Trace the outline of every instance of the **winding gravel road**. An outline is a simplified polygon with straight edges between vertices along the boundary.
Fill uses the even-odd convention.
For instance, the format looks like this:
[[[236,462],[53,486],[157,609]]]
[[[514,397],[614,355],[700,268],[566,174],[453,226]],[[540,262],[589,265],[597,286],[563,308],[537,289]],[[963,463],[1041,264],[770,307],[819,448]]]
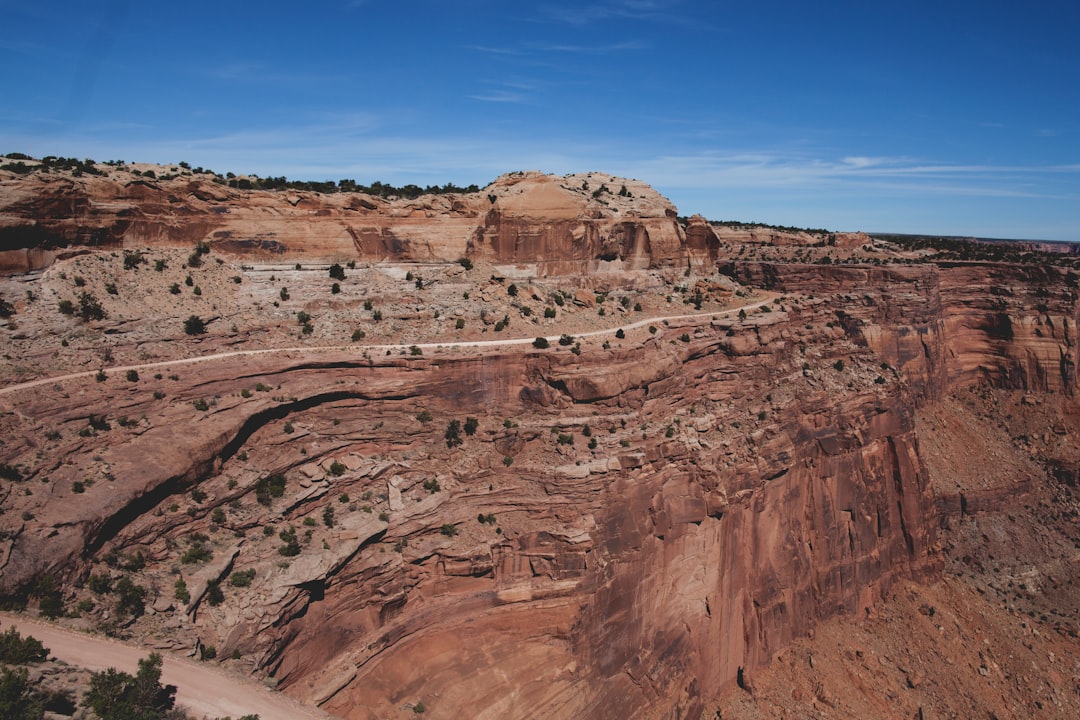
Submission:
[[[182,365],[187,365],[235,357],[285,353],[308,353],[349,351],[359,353],[367,351],[395,351],[415,347],[422,350],[505,347],[532,344],[536,337],[523,337],[492,340],[421,343],[402,342],[393,344],[316,346],[239,350],[196,357],[103,368],[106,372],[123,373],[129,370],[143,371]],[[652,317],[626,324],[577,334],[574,338],[585,338],[612,335],[618,330],[630,331],[653,324],[681,320],[688,320],[718,317],[729,317],[740,310],[754,309],[772,302],[771,298],[715,312]],[[94,376],[98,371],[94,370],[37,379],[0,388],[0,396],[47,384]],[[549,342],[556,342],[562,335],[545,336]]]
[[[334,716],[304,705],[281,693],[272,691],[252,681],[229,675],[211,665],[203,664],[159,650],[163,658],[162,683],[177,686],[176,702],[196,718],[240,717],[250,714],[258,714],[261,720],[331,720]],[[24,636],[30,635],[40,640],[50,651],[50,655],[69,664],[100,672],[110,667],[135,675],[138,661],[150,654],[150,650],[104,637],[82,634],[29,618],[0,612],[0,629],[13,627]]]

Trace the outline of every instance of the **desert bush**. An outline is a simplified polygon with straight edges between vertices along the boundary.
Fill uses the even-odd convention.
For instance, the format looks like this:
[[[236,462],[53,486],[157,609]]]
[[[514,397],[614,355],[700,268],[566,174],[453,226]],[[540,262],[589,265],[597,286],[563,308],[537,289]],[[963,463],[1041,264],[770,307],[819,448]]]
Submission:
[[[162,655],[152,652],[147,658],[139,660],[136,676],[110,668],[91,675],[89,687],[83,697],[84,705],[94,711],[101,720],[156,720],[171,717],[175,701],[175,686],[161,686]]]
[[[43,700],[34,688],[34,683],[30,682],[28,669],[24,667],[11,668],[5,667],[0,670],[0,714],[6,720],[41,720],[44,716],[45,709]]]
[[[88,292],[82,292],[79,297],[79,316],[85,321],[104,319],[107,315],[97,298],[92,294]]]
[[[50,651],[37,639],[31,636],[22,637],[14,627],[10,627],[0,634],[0,663],[19,664],[24,664],[43,661],[47,658]]]
[[[114,585],[114,592],[117,597],[116,609],[120,614],[137,616],[143,614],[146,590],[126,576],[119,579]]]
[[[205,323],[198,315],[192,315],[184,321],[184,332],[188,335],[204,334],[206,332]]]
[[[195,564],[204,562],[213,558],[213,551],[201,540],[193,540],[189,546],[180,557],[180,562],[186,564]]]
[[[147,263],[147,261],[142,252],[137,250],[126,251],[125,250],[123,255],[123,265],[126,270],[136,269],[141,264]]]
[[[259,479],[256,485],[256,497],[258,502],[265,506],[270,506],[272,499],[283,497],[286,485],[285,475],[278,473]]]
[[[449,420],[444,436],[448,447],[452,448],[461,445],[463,441],[460,436],[461,428],[461,422],[455,419],[450,421]]]
[[[238,587],[249,587],[255,576],[256,572],[254,569],[246,569],[248,570],[236,571],[230,574],[228,582],[231,586]]]
[[[292,557],[300,554],[301,548],[294,529],[290,526],[278,534],[283,543],[278,550],[281,555],[287,557]]]
[[[186,604],[190,602],[190,593],[183,578],[181,577],[176,580],[174,584],[174,598],[180,602]]]

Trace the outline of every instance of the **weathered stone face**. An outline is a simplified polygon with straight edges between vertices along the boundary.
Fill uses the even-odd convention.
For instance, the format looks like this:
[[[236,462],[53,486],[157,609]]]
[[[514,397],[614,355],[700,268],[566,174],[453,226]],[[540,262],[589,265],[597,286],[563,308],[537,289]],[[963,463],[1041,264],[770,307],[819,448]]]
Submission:
[[[75,179],[38,173],[11,180],[0,197],[0,228],[9,242],[0,251],[0,273],[44,268],[54,260],[57,249],[70,246],[131,247],[186,245],[206,241],[218,252],[271,261],[452,261],[467,256],[497,264],[537,266],[541,274],[582,274],[596,270],[634,270],[683,262],[689,257],[673,206],[646,184],[607,176],[591,178],[596,190],[605,180],[617,189],[594,196],[588,189],[590,174],[560,177],[535,172],[504,175],[478,193],[458,195],[428,195],[412,200],[378,198],[355,193],[240,191],[202,179],[182,178],[153,183],[92,176]],[[617,188],[631,186],[624,197]]]
[[[927,579],[939,572],[938,513],[997,499],[937,494],[921,451],[914,413],[957,387],[978,382],[1071,396],[1076,390],[1076,277],[1061,270],[993,265],[855,267],[730,261],[723,270],[744,283],[784,293],[763,308],[678,317],[607,348],[598,339],[578,354],[557,347],[429,348],[421,355],[379,346],[227,356],[186,364],[153,387],[80,377],[0,393],[4,459],[26,469],[25,484],[5,483],[0,593],[17,593],[52,572],[75,598],[91,573],[125,574],[141,552],[149,615],[132,626],[149,641],[184,646],[199,638],[274,674],[285,691],[345,718],[380,718],[422,698],[435,717],[643,718],[700,715],[705,699],[740,681],[749,687],[760,668],[825,617],[865,615],[898,578]],[[263,258],[455,260],[464,254],[497,266],[532,265],[538,275],[652,267],[708,268],[691,286],[701,294],[726,292],[709,264],[722,261],[718,233],[698,218],[681,230],[669,205],[639,185],[596,198],[600,178],[504,176],[479,195],[396,202],[347,195],[236,193],[211,183],[190,183],[185,194],[140,184],[115,189],[115,203],[48,205],[50,229],[76,242],[85,228],[112,228],[109,243],[182,243],[209,237],[216,251]],[[214,556],[195,564],[181,560],[197,534],[206,534]],[[599,294],[581,287],[565,301],[598,313]],[[107,432],[79,434],[96,413],[117,425]],[[42,211],[26,198],[9,204],[6,217]],[[285,478],[281,497],[270,496],[264,481],[277,472]],[[237,570],[255,571],[247,586],[228,584]],[[173,597],[178,575],[190,589],[189,601]],[[206,593],[216,581],[227,591],[216,606]],[[90,477],[97,483],[76,495],[71,486]],[[290,528],[298,538],[298,554],[287,548]],[[522,283],[520,296],[547,297]],[[1062,464],[1062,478],[1075,478],[1075,466]]]

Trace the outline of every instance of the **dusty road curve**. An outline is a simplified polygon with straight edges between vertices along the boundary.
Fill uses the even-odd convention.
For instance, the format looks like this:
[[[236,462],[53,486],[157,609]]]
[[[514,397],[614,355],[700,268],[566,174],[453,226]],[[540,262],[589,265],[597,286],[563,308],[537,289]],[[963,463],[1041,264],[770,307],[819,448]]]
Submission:
[[[183,706],[189,714],[197,718],[239,717],[249,714],[258,714],[261,720],[329,720],[333,717],[317,709],[306,706],[283,694],[265,688],[255,682],[228,675],[212,666],[162,652],[163,660],[162,682],[177,686],[176,704]],[[0,612],[0,631],[14,626],[22,636],[32,635],[50,649],[50,655],[71,664],[98,672],[110,667],[133,674],[137,671],[138,660],[146,657],[152,651],[103,637],[82,634],[29,618]]]
[[[322,352],[347,351],[355,352],[397,350],[414,346],[422,349],[455,349],[504,347],[531,344],[536,337],[530,337],[477,341],[462,341],[427,343],[416,343],[402,342],[393,344],[320,346],[273,348],[254,350],[239,350],[196,357],[103,368],[107,372],[122,373],[130,370],[143,371],[182,365],[188,365],[241,356],[251,356],[292,352],[307,354]],[[627,331],[666,321],[701,319],[715,317],[728,317],[740,310],[754,309],[770,303],[774,297],[719,311],[646,318],[627,324],[576,334],[576,338],[587,338],[614,334],[619,329]],[[97,371],[83,371],[77,373],[41,378],[0,388],[0,396],[51,383],[94,376]],[[546,337],[549,342],[558,341],[560,334]]]

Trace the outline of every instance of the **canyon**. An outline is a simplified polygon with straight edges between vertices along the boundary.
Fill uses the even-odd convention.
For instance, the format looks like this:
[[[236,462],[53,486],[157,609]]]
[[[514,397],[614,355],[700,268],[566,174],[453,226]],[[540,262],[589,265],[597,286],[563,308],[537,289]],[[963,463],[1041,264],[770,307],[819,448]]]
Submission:
[[[1078,715],[1079,707],[1076,486],[1078,273],[1069,255],[1044,253],[1022,263],[947,260],[864,234],[730,227],[686,217],[644,182],[602,174],[509,173],[480,191],[401,198],[294,190],[240,190],[211,177],[158,166],[154,179],[105,165],[98,175],[0,171],[0,296],[9,306],[1,376],[0,593],[11,607],[62,603],[65,624],[216,662],[229,671],[269,679],[284,693],[343,719],[427,716],[491,718],[906,717]]]

